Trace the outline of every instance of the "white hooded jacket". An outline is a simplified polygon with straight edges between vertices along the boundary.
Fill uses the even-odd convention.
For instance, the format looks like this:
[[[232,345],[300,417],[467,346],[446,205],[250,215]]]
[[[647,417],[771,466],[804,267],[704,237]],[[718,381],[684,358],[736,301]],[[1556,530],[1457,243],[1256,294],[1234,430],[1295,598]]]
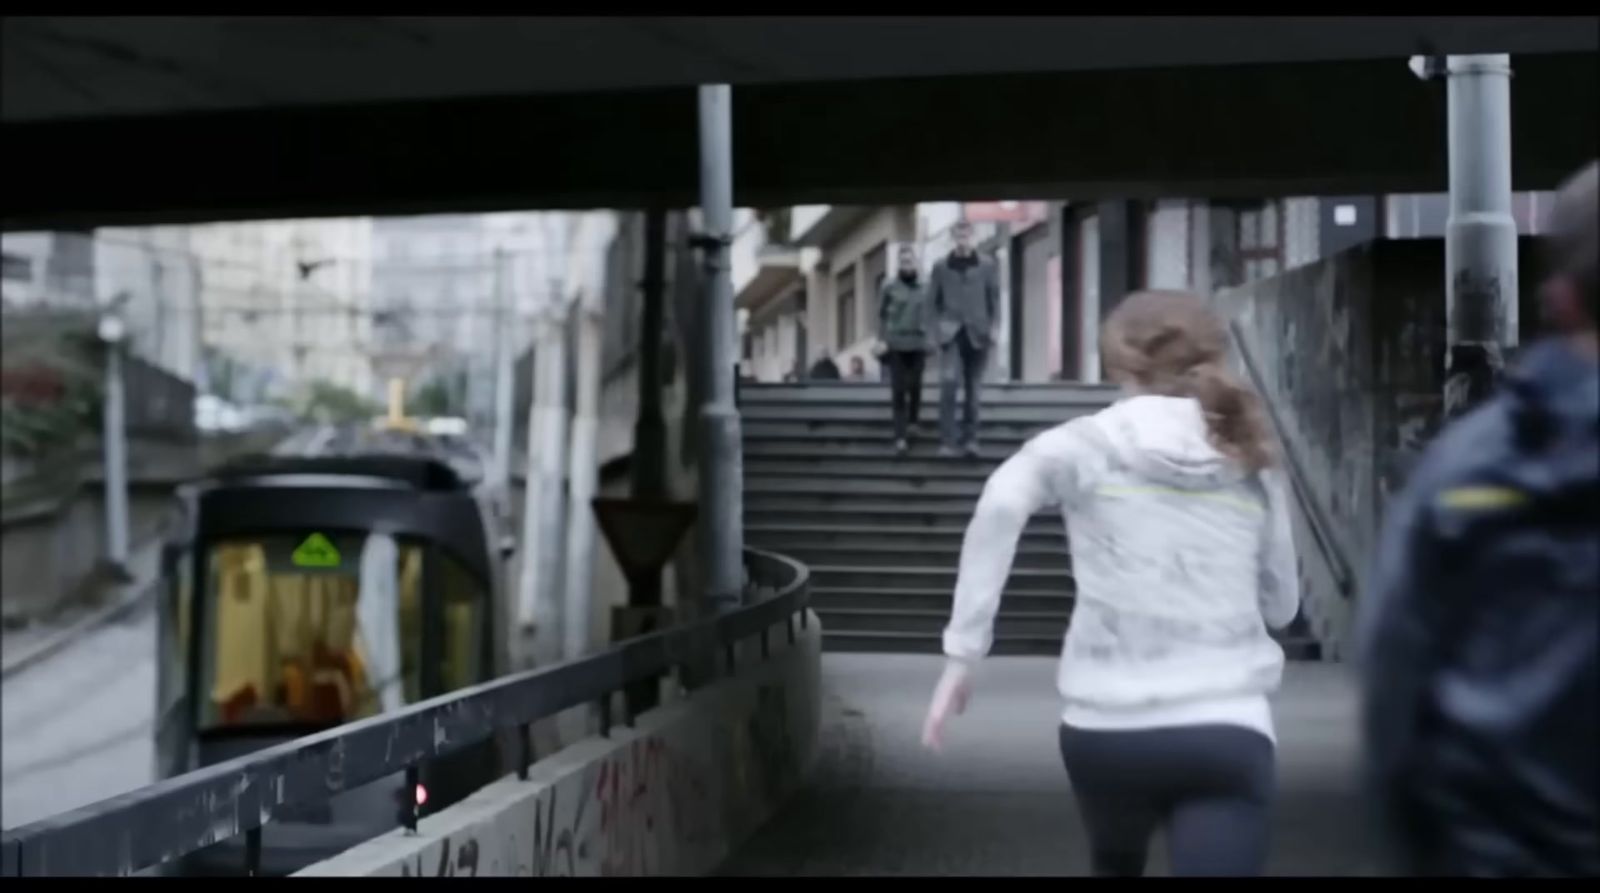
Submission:
[[[1243,724],[1273,737],[1268,696],[1280,682],[1284,657],[1267,628],[1282,629],[1295,618],[1299,604],[1296,558],[1282,482],[1275,472],[1249,473],[1211,445],[1199,403],[1187,398],[1139,396],[1122,400],[1094,416],[1079,418],[1036,436],[989,478],[964,540],[951,620],[943,636],[946,655],[968,665],[989,653],[996,614],[1021,532],[1032,514],[1059,507],[1066,519],[1078,594],[1057,677],[1067,723],[1083,728],[1140,728],[1218,722]]]

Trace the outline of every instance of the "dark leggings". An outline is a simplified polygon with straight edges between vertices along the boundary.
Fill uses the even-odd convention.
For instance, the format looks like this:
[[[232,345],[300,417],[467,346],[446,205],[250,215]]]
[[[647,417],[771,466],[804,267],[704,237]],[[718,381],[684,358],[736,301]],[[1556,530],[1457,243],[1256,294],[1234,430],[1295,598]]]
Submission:
[[[1165,830],[1173,876],[1254,876],[1261,872],[1267,854],[1269,811],[1275,792],[1275,747],[1267,737],[1248,728],[1224,725],[1179,726],[1144,730],[1108,731],[1078,729],[1063,725],[1060,732],[1061,753],[1091,842],[1093,873],[1097,876],[1142,876],[1150,837],[1159,827]]]

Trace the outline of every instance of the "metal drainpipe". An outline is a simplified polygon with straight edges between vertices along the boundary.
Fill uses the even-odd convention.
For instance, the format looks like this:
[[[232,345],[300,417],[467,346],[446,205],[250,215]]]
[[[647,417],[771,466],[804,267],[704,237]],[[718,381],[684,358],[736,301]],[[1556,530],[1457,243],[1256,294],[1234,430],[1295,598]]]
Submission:
[[[568,659],[582,656],[590,650],[593,607],[592,579],[596,522],[591,505],[597,489],[598,455],[597,435],[601,369],[603,294],[593,283],[586,283],[574,308],[576,331],[576,396],[571,431],[569,486],[570,496],[567,507],[565,570],[565,653]]]
[[[559,576],[561,529],[565,522],[563,507],[567,441],[566,378],[566,344],[563,308],[559,307],[560,289],[552,292],[551,302],[540,315],[534,357],[533,399],[529,409],[528,464],[522,527],[523,541],[519,566],[519,622],[525,632],[533,631],[533,658],[539,665],[560,660],[562,649],[562,601],[554,585]]]
[[[1502,371],[1505,352],[1518,343],[1518,282],[1516,225],[1512,213],[1510,88],[1511,68],[1509,55],[1450,56],[1447,61],[1450,211],[1446,227],[1446,287],[1448,338],[1444,411],[1446,419],[1457,417],[1487,396]]]
[[[699,534],[707,596],[718,610],[737,606],[743,600],[744,576],[742,557],[742,452],[740,419],[735,401],[735,324],[729,253],[732,224],[731,89],[728,85],[702,85],[699,90],[701,206],[705,231],[697,240],[703,252],[706,294],[702,317],[706,342],[701,359],[706,392],[700,415],[702,428],[698,474],[700,495]]]
[[[639,364],[639,401],[635,431],[635,451],[631,485],[634,498],[665,498],[666,434],[662,411],[661,342],[663,337],[665,244],[666,212],[660,209],[650,209],[645,215],[645,271],[643,284],[643,327],[640,341]]]
[[[494,283],[498,324],[495,336],[496,383],[495,392],[495,418],[493,448],[494,482],[497,498],[509,502],[513,444],[514,396],[515,334],[518,318],[507,281],[505,250],[497,248],[494,254]]]

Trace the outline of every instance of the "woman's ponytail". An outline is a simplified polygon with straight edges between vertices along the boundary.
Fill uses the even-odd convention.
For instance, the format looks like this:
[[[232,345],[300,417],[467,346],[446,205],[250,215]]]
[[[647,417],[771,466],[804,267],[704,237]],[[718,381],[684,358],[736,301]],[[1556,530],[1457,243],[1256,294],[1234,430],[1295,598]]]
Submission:
[[[1259,398],[1218,361],[1205,361],[1190,368],[1181,379],[1184,390],[1200,404],[1212,439],[1220,451],[1230,456],[1251,471],[1257,471],[1271,466],[1274,461],[1270,435],[1264,424]]]
[[[1258,471],[1275,463],[1271,434],[1265,423],[1260,398],[1226,367],[1227,335],[1221,321],[1198,295],[1173,291],[1143,291],[1127,296],[1105,322],[1101,343],[1106,366],[1113,379],[1128,381],[1147,393],[1194,398],[1201,405],[1214,446],[1249,470]]]

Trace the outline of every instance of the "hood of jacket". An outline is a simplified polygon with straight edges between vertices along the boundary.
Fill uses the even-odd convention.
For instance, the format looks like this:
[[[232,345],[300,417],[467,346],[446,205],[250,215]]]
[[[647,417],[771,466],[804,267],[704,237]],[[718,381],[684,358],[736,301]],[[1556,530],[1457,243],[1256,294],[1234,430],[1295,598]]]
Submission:
[[[1212,489],[1236,483],[1247,475],[1241,466],[1212,445],[1202,411],[1197,401],[1191,398],[1139,395],[1122,399],[1102,413],[1097,420],[1113,451],[1123,464],[1144,478],[1160,484],[1187,489]]]
[[[1545,481],[1540,489],[1558,490],[1596,480],[1598,466],[1593,448],[1600,437],[1600,365],[1560,342],[1550,341],[1534,345],[1506,375],[1505,394],[1519,452],[1540,456]]]

